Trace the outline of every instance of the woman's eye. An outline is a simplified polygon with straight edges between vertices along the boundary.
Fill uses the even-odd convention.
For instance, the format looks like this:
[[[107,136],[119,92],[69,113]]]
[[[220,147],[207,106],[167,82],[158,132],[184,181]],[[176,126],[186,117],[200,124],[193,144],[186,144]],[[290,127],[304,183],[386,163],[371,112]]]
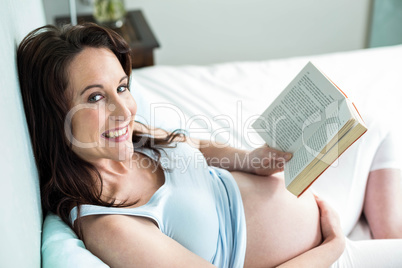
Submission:
[[[128,87],[127,85],[121,85],[123,86],[119,86],[117,89],[117,92],[120,93],[125,91],[129,88]]]
[[[102,99],[104,97],[100,94],[93,94],[95,95],[91,95],[88,99],[89,102],[96,102]]]

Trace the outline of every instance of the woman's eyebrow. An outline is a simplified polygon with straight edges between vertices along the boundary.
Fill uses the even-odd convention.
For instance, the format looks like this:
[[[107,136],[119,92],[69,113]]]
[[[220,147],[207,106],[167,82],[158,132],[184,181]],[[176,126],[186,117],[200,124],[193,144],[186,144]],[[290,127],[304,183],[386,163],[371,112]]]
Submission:
[[[93,84],[95,85],[90,85],[84,88],[80,94],[81,97],[88,89],[90,89],[96,87],[103,88],[103,86],[99,84]]]
[[[80,94],[81,97],[88,89],[90,89],[96,87],[103,88],[103,86],[99,84],[92,84],[94,85],[89,85],[82,90]],[[123,80],[128,79],[128,76],[126,75],[124,76],[120,79],[119,83],[121,83]]]

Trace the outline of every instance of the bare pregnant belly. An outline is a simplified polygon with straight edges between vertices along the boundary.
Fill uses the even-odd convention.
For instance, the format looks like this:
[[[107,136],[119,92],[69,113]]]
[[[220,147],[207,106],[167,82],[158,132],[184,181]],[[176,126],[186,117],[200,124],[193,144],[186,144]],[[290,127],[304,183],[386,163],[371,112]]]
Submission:
[[[245,267],[272,267],[282,263],[320,244],[321,240],[321,233],[319,215],[319,211],[313,195],[307,190],[299,199],[286,190],[282,174],[266,177],[253,175],[240,172],[231,172],[239,186],[241,193],[245,210],[247,230],[247,247],[246,252]]]

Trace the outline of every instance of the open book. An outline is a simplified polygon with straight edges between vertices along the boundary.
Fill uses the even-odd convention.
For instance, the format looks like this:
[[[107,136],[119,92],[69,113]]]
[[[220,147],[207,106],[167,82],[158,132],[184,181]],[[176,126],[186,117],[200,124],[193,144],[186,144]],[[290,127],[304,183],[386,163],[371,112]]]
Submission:
[[[355,106],[339,88],[310,62],[309,62],[293,80],[253,124],[252,126],[270,147],[283,151],[293,153],[293,158],[285,164],[284,171],[286,188],[296,196],[300,196],[336,159],[352,144],[367,131],[366,126]]]

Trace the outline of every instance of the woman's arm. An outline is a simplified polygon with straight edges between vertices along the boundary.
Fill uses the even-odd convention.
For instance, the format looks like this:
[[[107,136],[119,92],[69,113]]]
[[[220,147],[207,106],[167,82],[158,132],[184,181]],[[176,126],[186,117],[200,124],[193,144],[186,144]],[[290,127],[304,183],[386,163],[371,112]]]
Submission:
[[[398,169],[381,169],[370,172],[367,184],[364,206],[364,213],[368,222],[374,238],[377,239],[402,238],[402,196],[401,171]]]
[[[329,207],[326,202],[317,197],[316,198],[317,204],[319,207],[320,211],[321,229],[324,240],[322,244],[280,265],[281,268],[292,267],[328,267],[336,261],[340,257],[344,250],[345,246],[345,238],[341,229],[339,217],[333,209]]]
[[[265,145],[250,152],[248,151],[231,147],[226,144],[219,143],[206,140],[200,140],[188,137],[187,142],[192,146],[199,149],[203,154],[208,164],[214,166],[226,169],[230,171],[241,171],[261,175],[269,175],[283,170],[283,166],[284,162],[290,160],[292,156],[290,153],[286,153],[276,150]]]
[[[162,233],[153,222],[145,218],[122,215],[103,215],[101,216],[88,216],[81,218],[83,230],[85,245],[90,251],[104,262],[111,267],[201,267],[215,267],[207,261],[188,250],[177,242]]]

